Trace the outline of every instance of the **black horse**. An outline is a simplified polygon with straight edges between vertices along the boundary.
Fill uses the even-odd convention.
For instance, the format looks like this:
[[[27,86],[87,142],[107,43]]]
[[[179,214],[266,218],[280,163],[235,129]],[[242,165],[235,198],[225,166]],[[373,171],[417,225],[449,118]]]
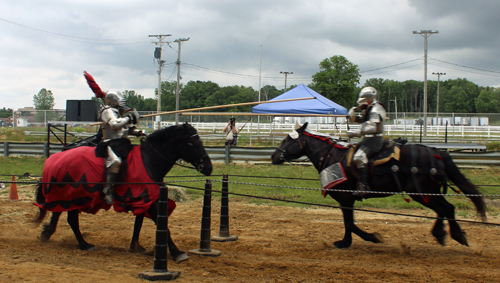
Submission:
[[[138,163],[142,159],[143,166],[136,166],[149,177],[150,182],[157,183],[148,187],[148,191],[137,196],[130,193],[130,187],[126,187],[127,191],[123,196],[116,196],[114,206],[116,211],[123,211],[132,210],[136,216],[133,235],[129,251],[136,252],[144,252],[145,250],[139,243],[139,236],[145,216],[149,217],[156,223],[158,211],[158,203],[159,185],[178,159],[182,159],[192,164],[198,171],[207,176],[212,173],[212,163],[195,129],[189,123],[177,126],[172,126],[155,132],[151,134],[137,146],[131,146],[136,152]],[[50,223],[45,225],[40,237],[41,241],[48,241],[55,231],[59,217],[64,210],[68,212],[67,220],[73,231],[78,242],[80,249],[89,251],[96,250],[95,246],[86,242],[83,238],[79,226],[79,212],[83,211],[95,214],[99,209],[110,209],[109,205],[102,200],[102,188],[104,184],[100,183],[92,187],[89,182],[91,173],[81,174],[72,173],[80,180],[68,179],[69,172],[87,170],[91,172],[93,168],[81,168],[83,163],[74,162],[78,155],[94,155],[94,147],[83,146],[52,155],[45,163],[43,180],[38,186],[36,196],[37,204],[40,208],[38,217],[32,221],[40,224],[46,216],[47,210],[53,212]],[[168,233],[168,246],[170,253],[176,261],[187,259],[187,255],[178,249]],[[104,180],[104,159],[93,156],[96,161],[100,166],[96,172],[98,180]],[[142,205],[142,213],[135,213],[133,207],[128,207],[125,201],[129,201]],[[137,174],[138,170],[128,160],[128,175]],[[55,192],[60,195],[51,196],[52,201],[46,200],[47,195]],[[68,193],[80,193],[76,196],[58,196]],[[62,173],[53,174],[47,172],[61,171],[61,167],[66,167]],[[70,186],[63,183],[59,185],[53,182],[69,182]],[[139,185],[142,190],[145,185]]]
[[[396,145],[400,150],[400,160],[391,159],[385,163],[371,168],[370,185],[372,191],[387,192],[400,192],[430,194],[440,194],[442,186],[446,191],[448,178],[465,194],[480,194],[476,187],[462,174],[448,153],[427,147],[414,145]],[[382,242],[382,237],[377,233],[366,233],[354,224],[353,206],[355,201],[363,198],[353,196],[352,192],[356,187],[357,180],[354,166],[348,166],[349,160],[349,144],[333,140],[326,136],[315,133],[311,133],[306,130],[307,122],[302,127],[286,137],[280,146],[272,155],[272,164],[280,164],[306,155],[313,164],[319,173],[329,166],[339,162],[344,169],[347,180],[336,185],[334,190],[328,190],[328,194],[339,203],[342,208],[345,228],[345,234],[343,239],[334,243],[336,248],[348,248],[352,243],[352,232],[364,240],[376,243]],[[435,211],[438,217],[432,230],[432,234],[442,246],[445,242],[446,232],[444,228],[444,219],[448,220],[450,228],[451,237],[463,245],[468,245],[465,232],[461,229],[455,218],[454,206],[447,201],[443,196],[432,196],[410,195],[412,199]],[[484,199],[480,196],[469,196],[481,218],[486,219]],[[386,197],[392,194],[369,193],[364,198]]]

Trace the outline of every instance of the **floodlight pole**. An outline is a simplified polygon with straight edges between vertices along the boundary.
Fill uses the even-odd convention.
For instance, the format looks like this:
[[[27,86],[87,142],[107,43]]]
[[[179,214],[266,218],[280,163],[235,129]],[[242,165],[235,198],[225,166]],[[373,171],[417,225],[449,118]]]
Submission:
[[[163,39],[166,37],[171,36],[171,34],[166,34],[168,35],[149,35],[149,37],[154,37],[158,38],[159,42],[152,42],[158,46],[158,52],[155,51],[155,58],[158,59],[159,68],[158,73],[158,90],[157,109],[157,113],[161,113],[161,72],[164,61],[161,60],[161,50],[163,43],[164,45]],[[161,121],[161,117],[157,115],[156,120],[158,124],[158,130],[160,129]]]
[[[438,120],[439,110],[439,102],[440,84],[440,76],[442,75],[446,75],[446,73],[434,72],[431,74],[436,75],[437,75],[438,78],[437,83],[438,81],[437,88],[437,98],[436,115],[436,123],[438,123],[437,118]]]
[[[176,96],[176,111],[180,110],[179,109],[179,103],[180,83],[180,66],[181,60],[180,62],[181,54],[181,43],[185,41],[187,41],[191,38],[180,38],[175,40],[174,41],[174,42],[178,42],[179,47],[178,51],[177,70],[178,72],[177,77]],[[175,116],[175,125],[178,125],[179,119],[179,113],[176,113]]]
[[[289,74],[293,74],[293,72],[285,72],[281,71],[280,74],[284,74],[285,76],[285,93],[287,90],[287,75]]]
[[[413,31],[413,34],[420,34],[424,39],[424,102],[423,109],[424,115],[423,136],[426,137],[427,135],[427,39],[430,35],[439,33],[439,31],[426,30],[425,30],[418,31]]]

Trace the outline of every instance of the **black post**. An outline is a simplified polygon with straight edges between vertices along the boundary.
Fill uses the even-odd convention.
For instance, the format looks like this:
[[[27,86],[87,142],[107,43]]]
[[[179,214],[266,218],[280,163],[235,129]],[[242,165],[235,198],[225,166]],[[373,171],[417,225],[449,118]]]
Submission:
[[[223,173],[222,189],[221,198],[220,221],[220,225],[219,236],[212,236],[212,241],[221,242],[231,241],[235,241],[239,238],[236,236],[230,236],[229,227],[229,207],[228,202],[229,204],[228,193],[228,175]]]
[[[162,186],[160,188],[159,201],[159,205],[156,226],[156,240],[154,252],[154,260],[153,271],[146,271],[139,274],[140,278],[152,281],[163,280],[171,280],[176,278],[180,275],[180,271],[167,271],[167,251],[168,247],[167,243],[168,235],[168,187]]]
[[[210,256],[214,257],[219,256],[223,253],[217,250],[211,249],[210,231],[211,227],[211,198],[212,186],[211,181],[207,179],[206,181],[204,198],[202,214],[201,233],[200,242],[200,249],[193,249],[188,252],[198,255]]]
[[[447,131],[448,127],[447,129],[448,125],[448,121],[446,121],[445,134],[445,143],[447,143]]]
[[[418,142],[422,143],[422,131],[423,123],[421,119],[420,120],[421,124],[420,122],[420,141]]]

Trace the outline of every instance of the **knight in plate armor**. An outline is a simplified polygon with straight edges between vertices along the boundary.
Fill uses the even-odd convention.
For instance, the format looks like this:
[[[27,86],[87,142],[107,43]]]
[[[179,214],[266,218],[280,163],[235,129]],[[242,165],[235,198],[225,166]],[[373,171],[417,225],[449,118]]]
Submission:
[[[105,104],[102,109],[100,115],[100,120],[105,124],[102,125],[103,141],[107,148],[107,156],[105,159],[105,163],[107,170],[106,184],[102,191],[105,195],[104,199],[108,204],[113,204],[114,200],[113,194],[114,192],[114,183],[118,180],[118,175],[122,161],[120,157],[114,152],[111,146],[109,146],[109,140],[126,139],[129,143],[128,135],[139,136],[146,136],[145,132],[140,130],[135,126],[139,119],[139,115],[137,111],[128,107],[124,98],[121,92],[117,90],[110,90],[105,93],[104,100]]]
[[[366,195],[366,191],[370,191],[367,165],[370,157],[382,149],[384,139],[383,135],[384,129],[383,125],[387,115],[385,107],[376,100],[377,96],[377,90],[372,87],[365,87],[360,92],[357,102],[359,106],[350,109],[347,116],[350,122],[355,122],[360,124],[360,128],[348,131],[348,137],[359,137],[363,136],[358,148],[353,157],[353,161],[356,165],[360,176],[356,190],[352,195],[361,196]],[[356,110],[361,110],[360,115],[356,115]]]

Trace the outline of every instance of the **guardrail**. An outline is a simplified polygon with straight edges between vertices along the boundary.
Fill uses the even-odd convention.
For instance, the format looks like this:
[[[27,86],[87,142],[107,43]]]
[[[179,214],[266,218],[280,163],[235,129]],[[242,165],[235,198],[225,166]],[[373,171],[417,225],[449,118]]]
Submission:
[[[238,163],[271,163],[271,156],[277,148],[271,147],[260,148],[252,147],[223,147],[205,147],[206,150],[213,162]],[[4,142],[0,144],[0,152],[4,157],[13,156],[35,156],[46,157],[50,155],[61,151],[63,146],[59,145],[51,144],[49,148],[47,143],[24,143]],[[482,168],[491,167],[496,167],[500,166],[500,152],[496,151],[459,152],[451,151],[450,154],[456,164],[462,167],[478,167]],[[306,164],[310,164],[305,156],[291,162],[306,162]]]

